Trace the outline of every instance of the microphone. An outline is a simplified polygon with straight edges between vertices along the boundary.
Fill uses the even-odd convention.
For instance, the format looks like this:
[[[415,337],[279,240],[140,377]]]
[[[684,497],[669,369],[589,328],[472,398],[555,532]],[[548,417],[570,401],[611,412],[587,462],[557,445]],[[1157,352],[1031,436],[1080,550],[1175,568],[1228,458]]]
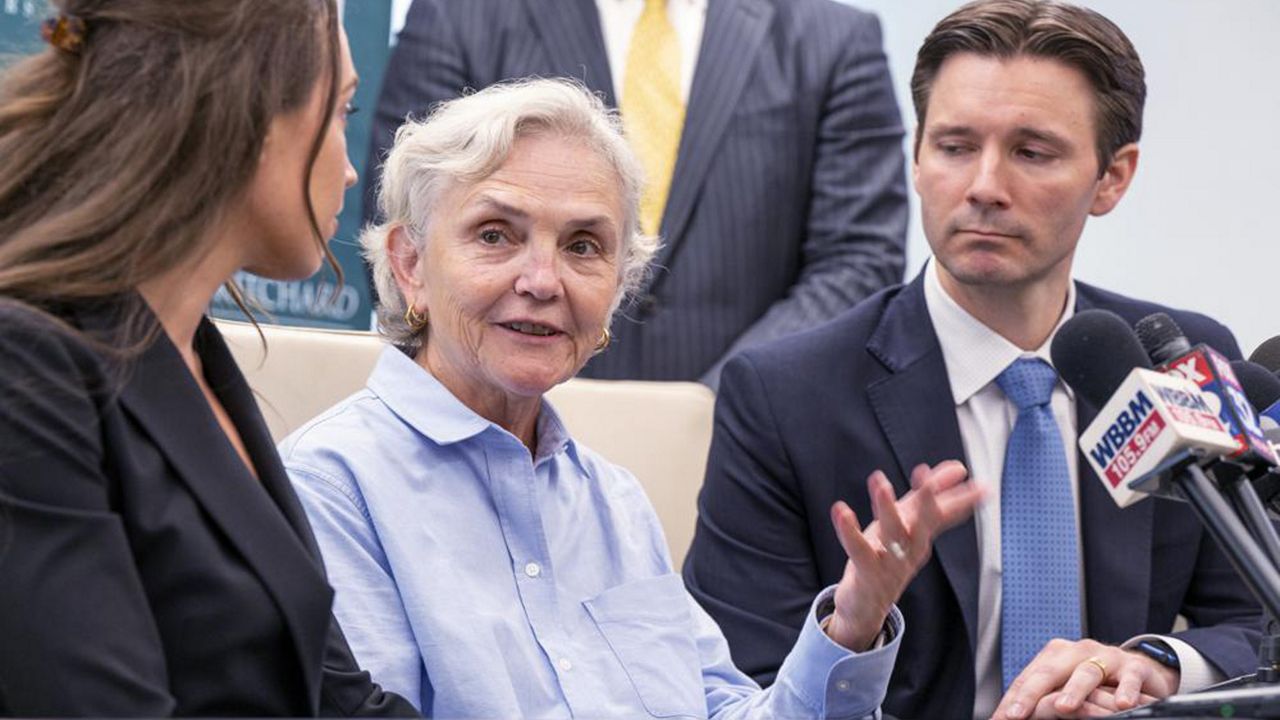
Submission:
[[[1143,344],[1119,317],[1088,319],[1090,336],[1097,337],[1099,325],[1107,328],[1103,342],[1078,342],[1069,320],[1059,331],[1060,336],[1071,331],[1060,345],[1056,337],[1052,349],[1055,366],[1067,367],[1078,395],[1103,408],[1080,438],[1080,446],[1113,498],[1121,506],[1132,503],[1137,493],[1148,492],[1186,500],[1271,619],[1280,615],[1280,576],[1270,551],[1255,532],[1256,512],[1247,528],[1201,465],[1234,467],[1238,479],[1228,484],[1239,491],[1228,496],[1252,495],[1252,486],[1242,478],[1240,466],[1230,466],[1216,456],[1237,454],[1248,448],[1226,424],[1223,410],[1237,402],[1202,391],[1201,384],[1176,371],[1163,374],[1144,369],[1155,359],[1167,372],[1179,363],[1197,363],[1186,370],[1207,370],[1214,359],[1203,346],[1193,347],[1180,331],[1153,333]],[[1101,462],[1106,455],[1090,451],[1096,437],[1112,448],[1121,447],[1114,457],[1136,456],[1128,467],[1117,466],[1118,484]],[[1180,706],[1167,701],[1128,714],[1150,716],[1180,715]],[[1206,430],[1218,444],[1198,442],[1178,424],[1185,419],[1192,428]],[[1142,401],[1146,393],[1158,394],[1161,380],[1169,384],[1163,397],[1171,401],[1168,408],[1157,408],[1154,400]],[[1258,678],[1268,677],[1262,669],[1275,667],[1271,653],[1263,651]],[[1108,384],[1127,367],[1131,369],[1108,399]],[[1156,320],[1155,324],[1176,329],[1172,320]],[[1232,695],[1220,698],[1232,702],[1243,700]],[[1276,694],[1270,692],[1263,702],[1274,700]],[[1097,373],[1092,381],[1087,377],[1091,370]],[[1245,394],[1237,382],[1238,395]],[[1253,495],[1254,508],[1261,507]]]
[[[1231,366],[1245,394],[1247,400],[1258,412],[1259,424],[1265,436],[1274,444],[1280,441],[1280,432],[1272,438],[1272,431],[1280,431],[1280,378],[1257,361],[1232,361]]]
[[[1261,427],[1267,439],[1273,443],[1280,442],[1280,379],[1259,364],[1248,361],[1233,361],[1232,366],[1250,403],[1257,407],[1267,408],[1259,413]],[[1280,518],[1280,468],[1255,468],[1248,473],[1254,490],[1272,517]]]
[[[1197,385],[1183,377],[1152,372],[1149,356],[1126,321],[1110,311],[1090,310],[1078,313],[1060,327],[1051,344],[1051,357],[1060,375],[1082,399],[1101,409],[1092,423],[1079,435],[1079,444],[1088,462],[1119,507],[1126,507],[1153,491],[1131,488],[1131,481],[1157,470],[1170,459],[1192,453],[1198,456],[1234,452],[1237,444]]]
[[[1139,338],[1160,371],[1179,375],[1196,383],[1215,404],[1220,419],[1236,442],[1236,450],[1222,454],[1221,460],[1205,466],[1218,489],[1274,568],[1280,566],[1280,539],[1268,519],[1265,507],[1252,482],[1268,474],[1280,461],[1272,444],[1264,435],[1254,406],[1249,403],[1230,362],[1214,349],[1204,344],[1192,345],[1174,320],[1165,313],[1155,313],[1140,320],[1134,327]]]
[[[1065,322],[1052,339],[1050,353],[1055,368],[1063,380],[1079,396],[1095,407],[1102,407],[1134,367],[1150,369],[1152,364],[1146,352],[1125,320],[1113,312],[1099,309],[1090,309],[1078,312]]]
[[[1133,330],[1097,313],[1082,313],[1064,323],[1051,347],[1051,355],[1063,378],[1072,377],[1077,395],[1096,403],[1106,383],[1117,376],[1124,377],[1089,427],[1079,436],[1080,447],[1112,497],[1122,507],[1134,503],[1141,494],[1171,495],[1185,499],[1271,617],[1280,616],[1280,573],[1200,465],[1215,461],[1218,455],[1237,452],[1238,442],[1211,404],[1213,396],[1204,393],[1197,384],[1177,374],[1162,374],[1143,368],[1150,362],[1144,351],[1133,354]],[[1154,349],[1175,359],[1186,354],[1177,339],[1164,338]],[[1091,381],[1090,369],[1098,373]]]
[[[1248,360],[1259,365],[1273,373],[1280,371],[1280,336],[1275,336],[1262,343],[1253,353]]]
[[[1159,372],[1176,374],[1194,382],[1209,395],[1223,423],[1238,442],[1236,450],[1226,454],[1229,458],[1252,464],[1263,462],[1270,466],[1280,464],[1280,458],[1262,433],[1255,410],[1248,402],[1227,358],[1203,343],[1192,346],[1175,321],[1165,313],[1158,312],[1141,319],[1134,327],[1138,338]]]

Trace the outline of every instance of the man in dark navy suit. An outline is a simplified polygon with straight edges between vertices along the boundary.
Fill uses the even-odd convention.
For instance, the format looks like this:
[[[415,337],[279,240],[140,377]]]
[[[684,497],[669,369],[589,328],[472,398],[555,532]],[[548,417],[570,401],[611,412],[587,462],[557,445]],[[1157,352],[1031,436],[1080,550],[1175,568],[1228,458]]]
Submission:
[[[644,164],[650,189],[642,203],[642,228],[664,239],[652,278],[614,320],[612,346],[585,366],[583,376],[610,379],[700,380],[714,388],[724,360],[736,350],[818,325],[903,277],[907,208],[903,132],[876,17],[833,0],[414,0],[390,61],[374,124],[372,168],[408,114],[423,115],[435,104],[500,81],[531,76],[576,78],[620,110],[628,136]]]
[[[993,0],[967,5],[939,23],[920,50],[911,88],[917,113],[913,176],[933,257],[915,281],[879,294],[832,322],[790,340],[743,352],[724,371],[697,533],[683,572],[689,588],[725,630],[737,665],[763,682],[771,681],[813,592],[840,579],[845,557],[826,525],[831,503],[845,499],[866,523],[873,515],[861,478],[880,467],[903,493],[914,465],[959,457],[988,489],[987,501],[972,521],[938,538],[933,557],[900,601],[908,625],[884,711],[903,718],[1040,717],[1127,707],[1253,670],[1262,613],[1186,505],[1148,499],[1120,510],[1075,449],[1078,436],[1099,411],[1056,379],[1047,350],[1054,333],[1075,311],[1105,308],[1132,322],[1157,310],[1171,313],[1189,337],[1238,358],[1239,350],[1229,330],[1204,316],[1159,307],[1072,281],[1071,262],[1087,217],[1109,213],[1124,196],[1137,167],[1145,85],[1142,63],[1124,33],[1096,12],[1054,2]],[[1171,632],[1178,614],[1190,620],[1190,630]]]

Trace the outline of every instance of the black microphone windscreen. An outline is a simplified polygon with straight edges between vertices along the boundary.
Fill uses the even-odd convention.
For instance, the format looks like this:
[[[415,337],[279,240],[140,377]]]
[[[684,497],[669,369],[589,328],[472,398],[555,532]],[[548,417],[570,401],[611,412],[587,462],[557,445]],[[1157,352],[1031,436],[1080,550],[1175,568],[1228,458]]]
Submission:
[[[1265,410],[1275,403],[1280,400],[1280,379],[1265,367],[1255,362],[1249,361],[1236,360],[1231,362],[1231,366],[1249,402],[1255,409]]]
[[[1127,322],[1116,314],[1106,310],[1092,309],[1079,312],[1062,325],[1052,341],[1050,350],[1054,365],[1060,376],[1076,393],[1100,409],[1135,367],[1152,368],[1151,360]]]
[[[1170,316],[1161,311],[1147,316],[1138,321],[1134,327],[1137,337],[1153,364],[1162,363],[1191,351],[1191,345],[1182,330]]]
[[[1253,353],[1248,360],[1259,365],[1273,373],[1280,372],[1280,336],[1275,336],[1262,343]]]

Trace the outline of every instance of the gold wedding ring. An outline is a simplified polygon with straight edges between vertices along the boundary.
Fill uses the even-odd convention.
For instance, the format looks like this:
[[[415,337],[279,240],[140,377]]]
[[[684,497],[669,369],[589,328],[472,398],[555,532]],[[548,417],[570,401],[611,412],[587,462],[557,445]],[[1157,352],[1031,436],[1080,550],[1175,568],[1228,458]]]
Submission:
[[[1094,656],[1085,660],[1081,665],[1090,664],[1096,667],[1101,674],[1102,679],[1107,679],[1107,668],[1105,662],[1096,656]]]

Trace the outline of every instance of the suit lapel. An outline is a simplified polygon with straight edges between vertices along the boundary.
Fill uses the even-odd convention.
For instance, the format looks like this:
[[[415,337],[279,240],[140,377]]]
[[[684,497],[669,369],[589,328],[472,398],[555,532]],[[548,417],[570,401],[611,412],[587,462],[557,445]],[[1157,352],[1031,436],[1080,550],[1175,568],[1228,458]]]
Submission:
[[[654,265],[666,266],[682,239],[698,196],[722,137],[755,66],[755,57],[773,17],[773,7],[764,0],[709,0],[705,25],[668,201],[662,220],[661,233],[665,242]]]
[[[263,478],[261,483],[253,478],[219,427],[211,409],[178,352],[162,331],[136,359],[120,395],[121,406],[130,414],[169,463],[180,482],[184,484],[274,598],[295,643],[309,698],[319,698],[320,672],[333,592],[324,580],[313,540],[301,515],[259,416],[247,408],[252,398],[221,340],[210,326],[199,331],[206,346],[212,332],[214,352],[199,348],[222,398]]]
[[[197,334],[196,342],[203,361],[206,378],[233,421],[252,460],[262,486],[270,496],[302,544],[316,561],[317,570],[324,572],[319,549],[304,511],[288,477],[253,394],[216,327],[206,318],[202,322]]]
[[[551,75],[580,79],[592,90],[603,94],[605,104],[616,108],[617,102],[597,9],[593,0],[524,0],[543,47],[552,64]]]
[[[907,491],[910,470],[919,463],[935,464],[943,460],[965,458],[953,397],[941,351],[925,305],[922,273],[889,303],[879,325],[868,342],[868,350],[888,368],[891,374],[869,385],[867,390],[870,403],[898,463],[900,474],[892,479],[900,496]],[[979,562],[975,521],[971,519],[939,536],[934,545],[935,555],[955,593],[963,615],[971,646],[976,648]]]
[[[1081,531],[1086,588],[1087,635],[1105,643],[1120,643],[1147,627],[1149,604],[1155,499],[1144,499],[1122,510],[1116,505],[1089,464],[1085,454],[1077,449]],[[1092,423],[1100,409],[1077,397],[1077,432],[1081,432]],[[1097,307],[1088,297],[1082,286],[1078,286],[1076,312]]]

